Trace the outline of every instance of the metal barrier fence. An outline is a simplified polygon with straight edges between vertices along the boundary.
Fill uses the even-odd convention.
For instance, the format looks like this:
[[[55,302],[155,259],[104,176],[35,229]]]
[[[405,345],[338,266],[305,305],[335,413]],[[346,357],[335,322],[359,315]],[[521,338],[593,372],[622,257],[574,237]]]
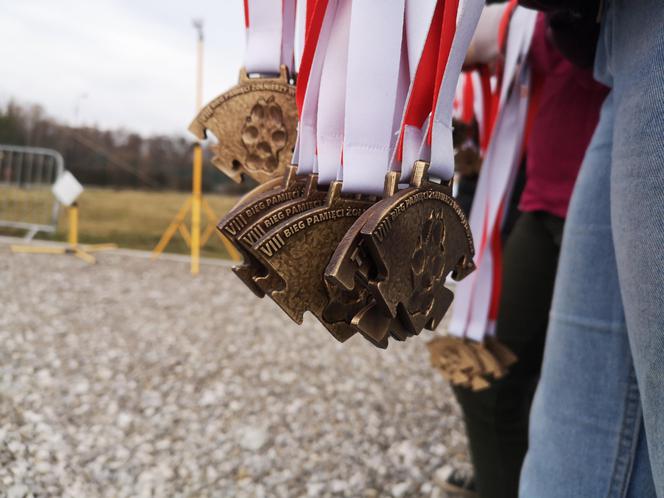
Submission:
[[[41,231],[51,233],[56,231],[59,209],[59,205],[51,192],[52,185],[64,171],[64,160],[56,150],[42,148],[6,145],[0,144],[0,227],[25,230],[27,240],[32,239],[36,233]]]

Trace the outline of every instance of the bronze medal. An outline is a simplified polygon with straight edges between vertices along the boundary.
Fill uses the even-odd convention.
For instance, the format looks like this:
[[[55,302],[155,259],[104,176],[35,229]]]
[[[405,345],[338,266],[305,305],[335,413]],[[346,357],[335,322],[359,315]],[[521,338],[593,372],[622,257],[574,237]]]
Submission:
[[[337,248],[326,270],[326,280],[348,290],[364,284],[376,299],[354,317],[353,322],[363,333],[387,338],[391,331],[403,328],[409,336],[417,334],[424,328],[433,330],[442,319],[452,301],[453,294],[445,285],[446,276],[451,272],[453,278],[458,280],[464,277],[474,269],[472,236],[465,216],[451,195],[451,185],[434,183],[426,179],[427,163],[418,161],[415,165],[410,186],[387,197],[372,207],[363,224],[352,229]],[[388,174],[388,188],[396,190],[396,180]]]
[[[295,86],[290,82],[287,69],[282,65],[279,77],[249,77],[245,69],[240,70],[239,84],[214,99],[202,109],[188,129],[200,139],[206,138],[207,130],[211,131],[220,142],[213,147],[215,155],[212,161],[215,166],[236,182],[241,182],[243,175],[247,175],[260,183],[283,176],[290,162],[296,138],[297,118],[297,109],[295,99]]]
[[[288,219],[263,236],[254,245],[251,251],[255,257],[261,260],[268,270],[268,276],[264,279],[257,279],[258,286],[263,286],[262,281],[277,278],[282,281],[281,287],[271,292],[270,297],[298,324],[302,323],[304,312],[310,310],[336,339],[343,342],[356,333],[357,329],[350,324],[353,316],[368,305],[372,298],[365,288],[346,290],[328,284],[323,277],[324,270],[336,246],[356,219],[375,202],[375,198],[341,195],[341,182],[332,182],[323,206],[311,209]],[[382,347],[387,345],[369,338],[373,342]],[[307,202],[306,196],[301,202]]]
[[[272,203],[269,209],[264,211],[243,229],[235,238],[241,253],[245,258],[245,264],[233,270],[246,284],[249,279],[252,284],[252,290],[260,292],[261,296],[268,294],[282,286],[282,280],[275,274],[269,272],[260,259],[255,257],[251,251],[252,246],[277,225],[307,210],[323,206],[325,202],[326,192],[317,189],[317,175],[311,173],[307,178],[301,195],[283,202]]]
[[[265,293],[255,284],[255,278],[262,275],[262,266],[245,247],[237,240],[241,233],[264,213],[274,207],[302,197],[305,192],[308,176],[296,176],[296,166],[289,166],[279,188],[265,189],[264,184],[259,186],[247,195],[228,213],[219,222],[217,227],[231,242],[244,258],[243,264],[233,268],[234,273],[259,297],[263,297]]]
[[[307,177],[301,196],[296,197],[281,203],[273,203],[267,211],[262,212],[258,218],[254,217],[251,223],[246,226],[236,238],[245,248],[250,248],[273,228],[295,216],[305,211],[323,206],[327,193],[317,189],[317,174],[312,174]]]
[[[432,366],[440,371],[444,378],[454,385],[471,389],[477,391],[489,387],[491,379],[501,379],[507,372],[508,367],[515,363],[517,358],[510,350],[494,338],[489,337],[482,343],[452,336],[437,337],[427,344],[430,354]]]

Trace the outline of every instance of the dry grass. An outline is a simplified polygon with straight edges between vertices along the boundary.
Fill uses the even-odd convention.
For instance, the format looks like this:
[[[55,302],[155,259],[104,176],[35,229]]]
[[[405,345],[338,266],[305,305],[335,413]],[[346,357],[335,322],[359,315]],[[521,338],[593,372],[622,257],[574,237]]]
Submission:
[[[188,193],[172,192],[149,192],[130,190],[118,190],[95,188],[87,188],[79,199],[80,212],[79,229],[79,238],[81,243],[94,243],[115,242],[121,247],[148,250],[152,250],[171,221],[188,198]],[[0,219],[30,218],[30,207],[35,207],[33,219],[47,220],[52,196],[48,190],[35,190],[29,191],[14,189],[10,190],[0,188]],[[205,197],[218,218],[230,209],[236,201],[236,197],[208,193]],[[219,238],[215,234],[201,251],[203,256],[228,257]],[[58,229],[54,236],[40,234],[40,238],[52,238],[56,240],[66,240],[66,210],[61,210],[59,220]],[[188,249],[180,234],[176,234],[167,248],[166,252],[187,253]],[[1,229],[3,233],[19,234],[18,232]],[[203,214],[203,225],[207,221]],[[217,219],[211,221],[216,224]]]

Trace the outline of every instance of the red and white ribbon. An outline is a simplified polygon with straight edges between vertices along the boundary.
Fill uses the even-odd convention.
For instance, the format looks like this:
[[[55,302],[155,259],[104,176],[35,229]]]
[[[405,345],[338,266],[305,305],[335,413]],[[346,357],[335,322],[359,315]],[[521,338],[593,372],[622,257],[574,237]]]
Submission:
[[[299,71],[296,89],[296,100],[299,114],[298,133],[292,163],[298,165],[298,174],[304,175],[317,172],[316,159],[317,115],[320,85],[322,70],[336,12],[337,0],[318,0],[307,21],[308,28]]]
[[[479,0],[464,0],[459,9],[459,0],[446,0],[436,2],[428,31],[410,90],[402,122],[401,132],[395,158],[395,165],[400,165],[402,183],[407,182],[410,177],[415,160],[420,159],[430,161],[430,176],[446,180],[452,177],[454,169],[452,138],[452,117],[454,96],[463,60],[482,9],[483,2]]]
[[[454,167],[451,126],[455,91],[464,58],[483,5],[479,0],[428,0],[368,0],[352,2],[348,0],[319,0],[316,4],[305,40],[297,91],[300,120],[296,157],[300,173],[318,171],[320,184],[325,184],[335,179],[343,179],[342,189],[349,193],[382,194],[385,173],[389,167],[402,169],[403,182],[407,181],[413,164],[418,159],[431,160],[430,176],[446,180],[453,176]]]
[[[423,51],[429,29],[437,2],[437,0],[407,0],[405,8],[406,37],[409,66],[409,74],[411,82],[415,77],[419,61]]]
[[[500,232],[505,216],[504,208],[507,204],[521,159],[522,143],[526,120],[530,86],[530,75],[526,57],[534,29],[536,12],[518,7],[513,12],[507,35],[504,64],[498,100],[498,110],[476,190],[469,221],[474,238],[477,270],[457,285],[450,329],[451,334],[480,341],[488,334],[493,333],[494,325],[490,312],[498,296],[500,281]]]
[[[433,11],[418,63],[408,92],[407,101],[402,118],[401,129],[393,163],[395,170],[401,171],[401,183],[407,183],[412,171],[413,164],[419,157],[421,145],[425,132],[425,123],[431,111],[435,86],[436,69],[439,61],[439,53],[444,7],[444,0],[438,0]]]
[[[402,35],[404,28],[404,0],[366,0],[362,2],[347,0],[319,0],[316,4],[306,37],[296,91],[300,118],[295,159],[299,174],[314,172],[319,174],[319,184],[325,185],[336,179],[343,180],[343,191],[358,193],[381,193],[393,148],[408,83],[407,59]],[[381,13],[381,22],[375,23],[376,11]]]
[[[444,180],[450,180],[454,174],[454,151],[452,135],[453,102],[456,88],[463,62],[482,10],[483,2],[474,0],[465,0],[460,7],[457,20],[457,8],[454,9],[454,18],[449,23],[456,23],[455,32],[453,39],[443,38],[445,44],[441,43],[441,52],[444,50],[448,52],[444,72],[435,101],[435,105],[430,126],[430,135],[431,155],[429,171],[429,175]],[[443,30],[447,29],[444,18],[443,23]]]

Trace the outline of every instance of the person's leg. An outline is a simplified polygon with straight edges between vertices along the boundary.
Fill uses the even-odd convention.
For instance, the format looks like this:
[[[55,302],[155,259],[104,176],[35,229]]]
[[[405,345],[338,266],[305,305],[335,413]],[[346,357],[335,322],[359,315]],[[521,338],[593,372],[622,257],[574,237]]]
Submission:
[[[526,181],[525,162],[524,160],[517,173],[512,190],[507,210],[507,214],[502,225],[501,232],[502,241],[505,243],[521,214],[521,212],[518,208],[523,190],[524,190]]]
[[[641,423],[641,407],[627,337],[612,239],[610,213],[610,176],[614,110],[612,93],[603,106],[599,123],[583,163],[573,195],[566,223],[548,330],[541,378],[531,412],[529,448],[521,474],[520,496],[527,498],[623,497],[628,489],[648,489],[649,467],[638,457],[638,439]]]
[[[659,0],[615,2],[613,16],[613,45],[614,91],[616,104],[611,183],[611,216],[621,294],[625,310],[627,329],[641,397],[647,440],[656,487],[660,497],[664,497],[664,4]]]
[[[517,497],[520,468],[527,448],[528,416],[533,393],[539,375],[558,255],[562,220],[540,213],[522,213],[506,243],[503,262],[503,280],[496,334],[499,340],[513,351],[520,358],[504,378],[493,382],[488,389],[478,392],[456,387],[455,392],[463,410],[479,494],[482,498]]]
[[[477,175],[473,176],[465,176],[461,175],[457,184],[458,188],[456,195],[456,199],[466,216],[469,216],[471,209],[477,185],[478,179]]]

